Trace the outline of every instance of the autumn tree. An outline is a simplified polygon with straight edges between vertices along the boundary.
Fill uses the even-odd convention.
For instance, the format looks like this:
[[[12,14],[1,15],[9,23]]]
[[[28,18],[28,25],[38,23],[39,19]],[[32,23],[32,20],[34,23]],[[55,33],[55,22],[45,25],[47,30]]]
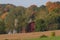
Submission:
[[[46,5],[49,11],[50,12],[56,9],[56,8],[60,8],[60,2],[47,2]]]

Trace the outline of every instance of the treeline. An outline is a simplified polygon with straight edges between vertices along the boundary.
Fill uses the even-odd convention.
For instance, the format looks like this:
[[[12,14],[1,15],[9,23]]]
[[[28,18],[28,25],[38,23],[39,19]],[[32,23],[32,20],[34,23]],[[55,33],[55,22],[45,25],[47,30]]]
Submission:
[[[17,6],[10,4],[0,4],[0,34],[6,33],[10,33],[11,31],[11,33],[15,32],[20,33],[22,30],[25,31],[30,21],[31,23],[31,21],[35,22],[34,26],[35,25],[34,31],[38,31],[36,32],[40,31],[44,31],[55,30],[59,30],[60,28],[60,2],[47,2],[46,5],[41,5],[43,6],[38,7],[35,5],[31,5],[30,7],[26,8],[22,6]]]

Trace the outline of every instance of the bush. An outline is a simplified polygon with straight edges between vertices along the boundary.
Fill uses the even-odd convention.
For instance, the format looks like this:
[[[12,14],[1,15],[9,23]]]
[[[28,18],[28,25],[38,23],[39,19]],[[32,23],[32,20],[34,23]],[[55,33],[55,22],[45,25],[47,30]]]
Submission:
[[[53,32],[52,31],[51,36],[55,36],[55,32]]]
[[[41,35],[43,36],[40,36],[40,38],[44,38],[49,37],[45,35]]]

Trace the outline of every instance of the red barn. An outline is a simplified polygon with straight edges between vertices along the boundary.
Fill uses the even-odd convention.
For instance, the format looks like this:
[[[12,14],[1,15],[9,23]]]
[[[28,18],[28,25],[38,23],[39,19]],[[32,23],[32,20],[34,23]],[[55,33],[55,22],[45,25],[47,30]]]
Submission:
[[[29,30],[29,32],[34,32],[35,28],[35,22],[30,22],[28,26]]]
[[[34,32],[35,28],[35,22],[30,22],[26,28],[27,28],[26,31],[29,32]]]

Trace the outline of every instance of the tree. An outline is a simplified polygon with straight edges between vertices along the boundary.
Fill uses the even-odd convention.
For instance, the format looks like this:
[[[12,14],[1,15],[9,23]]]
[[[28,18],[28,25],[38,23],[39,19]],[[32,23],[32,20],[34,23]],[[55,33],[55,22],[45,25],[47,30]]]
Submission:
[[[46,31],[46,25],[44,20],[42,19],[40,19],[36,21],[36,31]]]
[[[5,34],[6,33],[5,29],[6,29],[4,21],[0,20],[0,34]]]
[[[6,30],[7,34],[10,30],[13,34],[14,26],[14,21],[15,17],[14,12],[14,8],[12,8],[8,13],[8,14],[5,19],[4,22],[5,22]]]
[[[46,21],[48,31],[49,30],[57,30],[58,28],[59,21],[58,23],[59,17],[60,15],[58,14],[54,11],[50,12],[47,16]]]
[[[50,12],[57,8],[60,8],[60,2],[47,2],[46,5],[49,11]]]
[[[30,20],[30,17],[33,15],[33,13],[34,13],[34,15],[37,13],[37,6],[36,5],[32,5],[26,9],[26,15],[28,20]],[[35,12],[35,13],[34,12]]]
[[[43,5],[39,7],[38,6],[38,10],[35,16],[35,20],[41,19],[45,19],[48,14],[48,10],[47,10],[46,6]]]
[[[16,17],[18,21],[17,31],[20,32],[25,32],[25,28],[27,23],[27,17],[25,12],[26,8],[21,6],[17,7],[16,6],[15,13]]]

